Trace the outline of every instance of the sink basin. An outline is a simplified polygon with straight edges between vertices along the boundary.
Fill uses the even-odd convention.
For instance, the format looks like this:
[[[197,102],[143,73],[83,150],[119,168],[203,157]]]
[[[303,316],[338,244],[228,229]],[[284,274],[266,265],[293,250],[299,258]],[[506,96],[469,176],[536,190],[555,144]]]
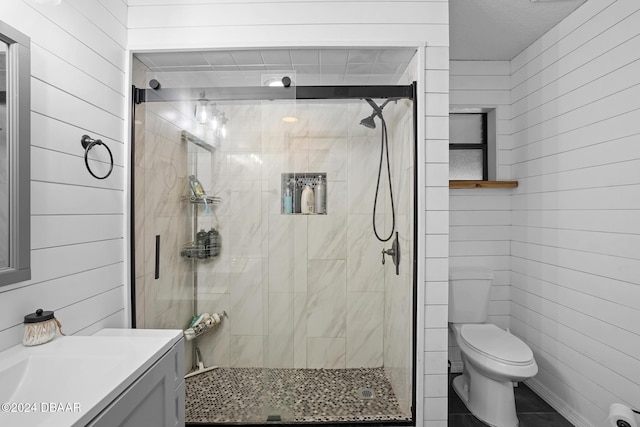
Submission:
[[[0,402],[11,402],[11,398],[14,391],[18,389],[25,376],[29,362],[29,359],[23,359],[17,363],[7,367],[0,372],[0,383],[2,386],[0,389]]]
[[[124,363],[126,359],[121,356],[94,356],[90,357],[44,355],[42,356],[30,356],[14,365],[0,371],[0,402],[27,402],[31,401],[46,402],[52,395],[50,388],[54,389],[58,400],[78,399],[78,390],[86,389],[95,381],[102,382],[107,376],[112,375],[118,364]]]
[[[100,336],[81,336],[59,337],[48,343],[32,347],[17,346],[0,353],[0,402],[13,405],[7,413],[5,405],[0,412],[0,426],[85,426],[172,346],[174,339],[165,334],[138,333],[134,331],[125,333],[117,332],[107,333]]]
[[[115,357],[93,356],[89,358],[75,356],[35,355],[26,358],[0,371],[0,401],[17,405],[11,408],[17,412],[2,415],[18,420],[18,417],[28,418],[29,425],[51,425],[54,418],[59,421],[70,418],[76,412],[81,414],[83,405],[86,409],[89,403],[85,398],[96,384],[103,384],[126,360],[123,356]],[[25,403],[28,408],[25,412]],[[86,395],[82,391],[87,391]]]

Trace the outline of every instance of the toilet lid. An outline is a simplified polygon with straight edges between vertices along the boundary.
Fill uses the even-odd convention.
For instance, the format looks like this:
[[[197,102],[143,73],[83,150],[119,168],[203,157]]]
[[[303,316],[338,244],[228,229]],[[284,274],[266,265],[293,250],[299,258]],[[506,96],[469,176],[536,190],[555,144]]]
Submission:
[[[492,324],[466,324],[462,326],[460,333],[465,343],[480,353],[490,358],[503,362],[511,364],[523,364],[530,363],[533,358],[533,354],[531,350],[523,341],[516,337]]]

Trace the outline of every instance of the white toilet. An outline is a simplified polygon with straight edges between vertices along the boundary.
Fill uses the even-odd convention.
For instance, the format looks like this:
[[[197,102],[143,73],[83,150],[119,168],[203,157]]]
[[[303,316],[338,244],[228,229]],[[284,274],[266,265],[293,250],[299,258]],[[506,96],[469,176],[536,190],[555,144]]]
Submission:
[[[493,276],[491,271],[480,268],[456,268],[449,271],[449,325],[461,350],[463,363],[463,374],[454,379],[453,388],[472,414],[490,426],[503,427],[517,427],[519,423],[516,415],[513,386],[512,382],[522,381],[535,375],[538,369],[531,350],[522,340],[492,324],[486,324],[491,284]]]

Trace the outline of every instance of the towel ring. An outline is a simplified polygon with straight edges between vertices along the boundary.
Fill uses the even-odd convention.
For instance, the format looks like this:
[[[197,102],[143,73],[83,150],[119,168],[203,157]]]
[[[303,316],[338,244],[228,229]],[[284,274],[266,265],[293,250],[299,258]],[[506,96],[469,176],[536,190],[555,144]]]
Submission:
[[[100,139],[93,139],[87,135],[83,135],[81,139],[81,143],[85,151],[84,158],[87,169],[92,176],[97,179],[104,179],[108,177],[112,172],[114,164],[113,156],[111,151],[107,145],[103,143]],[[110,157],[110,168],[106,175],[100,177],[95,174],[91,169],[89,165],[88,158],[88,154],[91,149],[96,145],[100,145],[104,146],[107,150]]]

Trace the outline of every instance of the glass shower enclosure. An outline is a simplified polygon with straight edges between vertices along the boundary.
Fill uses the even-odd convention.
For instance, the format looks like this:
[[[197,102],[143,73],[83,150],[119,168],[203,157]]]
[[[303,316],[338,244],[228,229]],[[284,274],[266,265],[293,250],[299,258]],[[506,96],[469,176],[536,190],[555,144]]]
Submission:
[[[220,321],[202,328],[187,344],[186,414],[188,423],[309,423],[338,422],[411,424],[413,415],[415,161],[414,111],[412,99],[400,98],[384,108],[389,137],[389,163],[395,205],[392,213],[386,170],[378,175],[381,158],[380,130],[359,125],[361,119],[372,114],[370,105],[357,97],[350,99],[301,99],[295,73],[245,73],[245,85],[227,84],[224,75],[213,73],[176,73],[151,71],[138,61],[133,68],[144,96],[135,106],[134,184],[135,296],[136,327],[187,329],[208,314]],[[388,235],[394,214],[402,256],[398,275],[389,257],[383,266],[381,250],[391,248],[391,242],[378,242],[372,231],[372,221]],[[307,188],[314,193],[311,213],[305,214],[301,202]],[[267,86],[285,77],[295,82],[288,87]],[[372,207],[378,180],[377,216],[372,219]],[[204,195],[193,189],[193,180],[200,182]],[[380,105],[385,99],[372,99]]]

